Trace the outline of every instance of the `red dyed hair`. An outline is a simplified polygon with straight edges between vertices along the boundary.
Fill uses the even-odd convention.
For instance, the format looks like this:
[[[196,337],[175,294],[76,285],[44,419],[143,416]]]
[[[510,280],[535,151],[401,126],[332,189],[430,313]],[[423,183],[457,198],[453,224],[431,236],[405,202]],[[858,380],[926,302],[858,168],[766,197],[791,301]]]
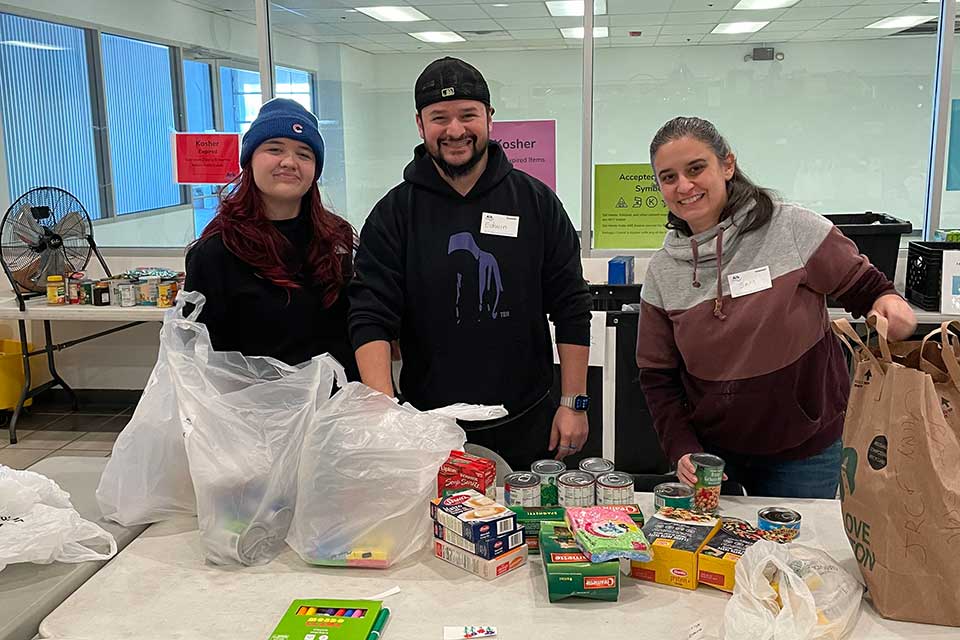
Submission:
[[[284,257],[292,254],[293,246],[275,227],[266,215],[264,203],[259,189],[255,186],[251,168],[245,166],[239,177],[225,189],[216,215],[205,228],[198,241],[219,234],[225,247],[240,259],[254,267],[261,276],[278,286],[288,289],[303,288],[297,277],[301,271],[315,284],[323,287],[323,303],[326,308],[334,303],[352,271],[352,252],[355,246],[356,233],[348,222],[323,207],[318,185],[314,182],[301,201],[301,212],[309,215],[313,230],[313,235],[307,250],[306,262],[299,270]]]

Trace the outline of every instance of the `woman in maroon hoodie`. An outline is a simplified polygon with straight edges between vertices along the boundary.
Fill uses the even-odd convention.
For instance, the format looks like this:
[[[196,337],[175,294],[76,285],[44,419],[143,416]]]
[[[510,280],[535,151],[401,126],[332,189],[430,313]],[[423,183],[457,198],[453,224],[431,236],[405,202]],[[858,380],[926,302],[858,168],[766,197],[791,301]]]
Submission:
[[[752,495],[835,498],[839,478],[842,430],[850,382],[844,356],[831,332],[825,300],[828,294],[856,317],[873,311],[888,318],[891,339],[909,338],[917,325],[914,314],[889,281],[826,218],[806,209],[777,200],[770,192],[754,185],[740,170],[729,146],[711,123],[698,118],[676,118],[662,126],[649,147],[656,178],[670,211],[665,245],[652,257],[644,283],[637,346],[640,381],[662,446],[682,481],[695,483],[691,454],[703,451],[719,455],[727,462],[726,472]]]

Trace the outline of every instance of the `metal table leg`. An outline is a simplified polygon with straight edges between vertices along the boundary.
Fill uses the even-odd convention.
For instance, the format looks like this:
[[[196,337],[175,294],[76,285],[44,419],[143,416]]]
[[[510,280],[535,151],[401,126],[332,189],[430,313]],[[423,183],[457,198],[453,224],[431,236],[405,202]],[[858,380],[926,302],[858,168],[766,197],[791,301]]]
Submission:
[[[26,332],[25,320],[20,319],[18,324],[22,355],[24,375],[24,384],[18,401],[15,407],[8,426],[9,434],[10,444],[16,444],[18,440],[16,434],[16,424],[21,413],[25,402],[29,394],[31,383],[30,355]]]
[[[54,355],[55,348],[52,342],[52,334],[50,320],[44,320],[45,343],[45,350],[47,354],[48,366],[52,379],[53,384],[61,386],[69,395],[72,403],[72,408],[75,412],[79,407],[78,399],[75,392],[68,385],[57,372]]]

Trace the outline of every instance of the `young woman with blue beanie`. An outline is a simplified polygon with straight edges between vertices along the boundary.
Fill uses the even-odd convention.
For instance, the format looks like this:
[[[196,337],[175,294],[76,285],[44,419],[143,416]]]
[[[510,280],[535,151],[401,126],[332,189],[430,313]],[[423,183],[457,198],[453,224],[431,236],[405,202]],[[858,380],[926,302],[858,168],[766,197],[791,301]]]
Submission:
[[[328,352],[344,365],[351,379],[359,379],[347,332],[348,301],[344,290],[351,277],[355,232],[349,223],[323,207],[317,181],[323,169],[324,145],[316,117],[294,100],[278,98],[266,102],[241,142],[241,173],[219,205],[218,212],[188,252],[186,260],[186,289],[202,292],[207,299],[198,321],[206,323],[215,350],[237,351],[249,356],[270,356],[293,365]]]

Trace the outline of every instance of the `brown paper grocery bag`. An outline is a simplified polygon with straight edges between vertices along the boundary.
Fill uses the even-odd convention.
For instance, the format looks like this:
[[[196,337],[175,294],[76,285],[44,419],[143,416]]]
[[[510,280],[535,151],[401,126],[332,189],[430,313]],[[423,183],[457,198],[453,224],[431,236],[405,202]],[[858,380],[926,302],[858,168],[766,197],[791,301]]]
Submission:
[[[869,350],[845,319],[834,322],[833,329],[853,352],[855,372],[844,426],[841,483],[842,512],[845,530],[876,610],[886,618],[960,627],[960,370],[954,346],[959,343],[948,322],[921,341],[886,345],[885,320],[878,320],[881,349]],[[939,332],[941,344],[929,340]]]

